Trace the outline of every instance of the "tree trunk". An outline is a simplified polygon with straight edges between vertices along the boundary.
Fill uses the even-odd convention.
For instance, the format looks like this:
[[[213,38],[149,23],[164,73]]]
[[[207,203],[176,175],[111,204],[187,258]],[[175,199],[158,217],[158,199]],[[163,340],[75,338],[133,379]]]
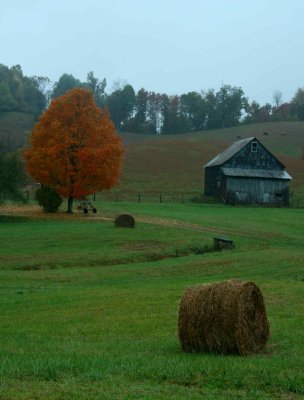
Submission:
[[[73,212],[73,200],[74,200],[72,196],[69,196],[68,199],[68,204],[67,213],[72,214]]]

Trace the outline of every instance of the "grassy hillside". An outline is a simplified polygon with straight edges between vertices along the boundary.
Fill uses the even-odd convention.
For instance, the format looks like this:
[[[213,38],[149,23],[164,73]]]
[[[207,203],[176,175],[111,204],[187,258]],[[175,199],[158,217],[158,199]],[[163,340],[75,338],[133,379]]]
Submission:
[[[203,167],[208,161],[225,148],[238,139],[255,136],[285,165],[288,171],[294,178],[292,184],[295,189],[304,185],[304,162],[302,158],[304,143],[304,122],[289,122],[287,123],[273,123],[249,125],[226,129],[207,131],[190,134],[163,136],[154,136],[127,134],[122,134],[126,145],[126,155],[120,187],[121,190],[190,191],[198,191],[202,189],[204,172]]]
[[[16,218],[2,215],[0,235],[2,246],[0,261],[0,400],[46,399],[53,400],[119,399],[124,400],[211,399],[242,400],[299,399],[304,395],[303,357],[303,292],[304,288],[303,249],[303,211],[292,209],[272,209],[201,205],[102,203],[97,206],[103,213],[92,218],[62,216],[31,218],[26,208],[22,211],[23,217]],[[254,281],[261,289],[265,299],[271,332],[270,342],[262,354],[246,357],[203,354],[186,354],[181,351],[177,335],[177,315],[180,297],[188,286],[225,280],[232,278]],[[230,235],[237,247],[232,251],[197,254],[192,250],[211,244],[215,235]],[[113,226],[113,215],[122,211],[132,212],[136,217],[136,229],[118,229]],[[1,209],[3,215],[10,210]]]

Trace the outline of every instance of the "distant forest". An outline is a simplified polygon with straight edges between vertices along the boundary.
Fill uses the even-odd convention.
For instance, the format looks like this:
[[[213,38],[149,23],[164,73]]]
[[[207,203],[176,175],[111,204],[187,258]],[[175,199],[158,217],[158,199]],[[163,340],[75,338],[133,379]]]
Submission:
[[[0,64],[0,115],[9,112],[21,112],[31,114],[36,121],[44,110],[52,100],[73,88],[80,87],[92,90],[96,103],[100,107],[108,107],[112,118],[118,130],[147,134],[174,134],[230,127],[238,125],[272,121],[281,121],[304,120],[304,88],[298,89],[290,102],[283,102],[282,93],[277,89],[273,94],[273,105],[268,103],[261,105],[255,101],[249,101],[241,87],[224,85],[217,91],[212,89],[186,93],[181,95],[169,95],[148,91],[143,88],[135,92],[131,84],[123,82],[116,82],[112,91],[107,93],[106,89],[107,83],[105,78],[101,80],[95,77],[93,72],[88,72],[86,81],[82,82],[70,74],[64,73],[57,82],[52,83],[49,78],[41,76],[24,77],[20,64],[10,67]]]

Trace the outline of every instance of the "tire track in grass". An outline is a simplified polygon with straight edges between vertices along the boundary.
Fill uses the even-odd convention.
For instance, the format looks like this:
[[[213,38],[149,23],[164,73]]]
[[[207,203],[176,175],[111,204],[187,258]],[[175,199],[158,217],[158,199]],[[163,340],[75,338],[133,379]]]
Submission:
[[[231,228],[227,228],[209,227],[198,224],[180,221],[175,219],[155,217],[148,217],[140,215],[134,215],[136,221],[139,222],[174,228],[194,231],[213,234],[214,235],[235,235],[241,237],[253,238],[257,239],[278,239],[282,240],[287,237],[280,233],[269,232],[254,230],[240,230]],[[88,217],[91,219],[96,219],[108,221],[112,221],[114,219],[110,217]]]

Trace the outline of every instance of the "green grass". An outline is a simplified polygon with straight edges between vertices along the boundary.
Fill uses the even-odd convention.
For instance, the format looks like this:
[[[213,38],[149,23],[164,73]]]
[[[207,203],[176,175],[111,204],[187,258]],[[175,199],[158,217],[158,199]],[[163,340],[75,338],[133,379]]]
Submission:
[[[139,224],[135,230],[123,229],[117,229],[112,222],[95,219],[96,220],[85,219],[78,221],[36,220],[19,217],[12,223],[12,217],[2,217],[3,239],[6,245],[2,247],[0,259],[2,263],[2,269],[32,270],[49,269],[57,269],[71,267],[103,267],[108,265],[155,260],[163,258],[176,256],[176,250],[194,245],[202,241],[202,233],[194,232],[190,238],[185,238],[184,231],[167,227],[157,230],[152,224]],[[209,238],[205,235],[206,244],[210,244]]]
[[[1,217],[0,222],[1,251],[0,259],[0,399],[273,399],[300,399],[304,396],[303,355],[303,307],[304,301],[303,232],[304,210],[190,205],[98,203],[100,215],[111,217],[122,211],[136,214],[137,224],[135,229],[114,228],[112,221],[83,218],[79,220],[51,220]],[[177,335],[177,315],[179,300],[188,285],[225,280],[231,278],[239,278],[256,282],[264,294],[271,330],[271,339],[264,354],[247,357],[186,354],[180,350]],[[210,252],[200,255],[192,254],[176,257],[175,249],[189,249],[195,244],[211,244],[215,235],[227,235],[235,241],[236,250],[224,252]]]

